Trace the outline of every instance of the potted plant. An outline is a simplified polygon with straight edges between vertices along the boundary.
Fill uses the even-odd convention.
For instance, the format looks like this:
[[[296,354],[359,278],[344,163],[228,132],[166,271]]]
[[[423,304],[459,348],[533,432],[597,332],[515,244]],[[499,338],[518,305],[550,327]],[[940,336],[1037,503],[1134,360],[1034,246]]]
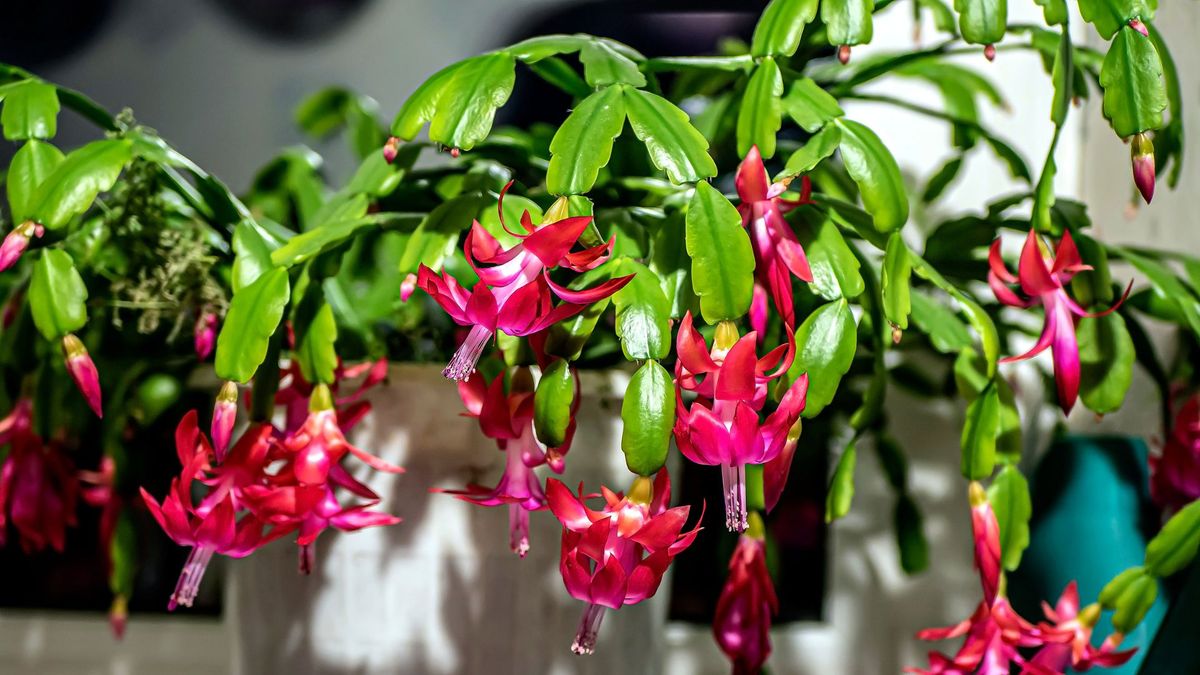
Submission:
[[[444,67],[413,92],[384,132],[365,99],[344,90],[321,91],[302,105],[297,118],[314,135],[345,128],[362,161],[351,179],[335,189],[322,181],[311,153],[290,150],[266,166],[242,200],[151,132],[20,70],[7,69],[3,116],[6,137],[23,141],[6,179],[14,227],[3,248],[17,302],[41,334],[11,332],[40,357],[10,360],[8,378],[36,391],[54,381],[46,340],[59,341],[82,392],[95,401],[95,371],[76,335],[86,324],[86,276],[105,270],[78,248],[108,251],[106,208],[146,173],[166,207],[156,229],[184,219],[215,258],[201,273],[198,335],[218,329],[214,368],[220,384],[209,425],[189,412],[175,434],[181,469],[166,496],[143,492],[140,499],[169,536],[192,550],[171,603],[189,605],[214,554],[245,557],[276,538],[296,538],[302,573],[320,566],[313,545],[321,531],[395,525],[364,471],[400,473],[397,461],[352,444],[345,435],[363,413],[363,390],[384,377],[377,358],[446,359],[443,373],[488,442],[503,452],[503,474],[494,487],[400,484],[399,491],[447,488],[465,501],[508,510],[512,552],[555,548],[529,528],[560,523],[559,573],[582,614],[570,651],[591,654],[606,613],[653,597],[673,561],[700,536],[693,505],[671,506],[667,465],[672,442],[686,461],[720,468],[723,526],[738,540],[714,619],[715,639],[739,672],[760,671],[770,652],[768,632],[776,603],[767,563],[773,509],[785,490],[798,446],[835,447],[825,517],[832,523],[851,509],[858,448],[873,447],[896,490],[896,529],[906,572],[923,568],[921,522],[883,406],[889,388],[901,387],[966,403],[960,458],[983,594],[976,613],[956,627],[921,631],[925,640],[967,636],[954,657],[932,652],[926,672],[1002,672],[1010,663],[1035,672],[1119,665],[1133,656],[1120,642],[1142,619],[1162,579],[1187,566],[1200,542],[1195,501],[1179,509],[1147,546],[1144,565],[1123,571],[1094,598],[1067,591],[1046,617],[1020,616],[1008,601],[1007,579],[1029,541],[1029,487],[1021,469],[1021,425],[1007,363],[1051,352],[1054,404],[1067,414],[1078,403],[1101,415],[1121,406],[1137,361],[1168,391],[1144,320],[1174,323],[1189,343],[1200,333],[1195,258],[1184,252],[1131,249],[1095,240],[1085,205],[1055,196],[1055,150],[1073,100],[1098,96],[1117,136],[1130,142],[1133,189],[1150,202],[1158,169],[1177,180],[1183,143],[1179,77],[1146,5],[1082,3],[1080,12],[1108,44],[1106,53],[1072,44],[1064,4],[1045,5],[1045,26],[1008,26],[1003,2],[913,3],[915,12],[931,12],[947,39],[931,48],[860,59],[851,48],[870,41],[872,16],[889,2],[772,0],[748,43],[705,57],[650,58],[612,39],[579,34],[537,37]],[[946,120],[959,153],[923,187],[922,200],[936,200],[977,147],[993,150],[1030,189],[997,198],[976,215],[908,227],[911,198],[895,158],[872,130],[844,114],[843,101],[872,100]],[[1048,118],[1056,133],[1038,172],[979,121],[978,106],[998,97],[986,78],[945,58],[976,48],[990,61],[1001,47],[1039,52],[1055,94]],[[616,368],[627,371],[618,443],[629,475],[622,482],[587,474],[578,492],[555,477],[602,438],[580,432],[589,416],[585,371]],[[557,128],[493,128],[493,118],[512,93],[517,68],[527,68],[572,100]],[[49,144],[60,102],[96,120],[110,137],[63,156]],[[945,109],[927,109],[865,88],[897,76],[934,81],[945,96]],[[44,407],[14,388],[13,434]],[[805,439],[808,419],[829,421],[830,437]],[[1109,609],[1115,631],[1092,641],[1096,620]],[[410,372],[409,401],[436,386]],[[349,583],[349,566],[326,581]],[[1129,268],[1146,279],[1135,291]]]

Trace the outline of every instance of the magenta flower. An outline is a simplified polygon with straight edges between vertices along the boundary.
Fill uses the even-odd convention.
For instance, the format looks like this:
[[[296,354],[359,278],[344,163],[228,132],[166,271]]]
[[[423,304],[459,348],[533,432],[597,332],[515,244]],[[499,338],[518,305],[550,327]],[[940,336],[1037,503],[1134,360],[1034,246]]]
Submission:
[[[780,346],[759,360],[755,355],[756,334],[751,332],[730,344],[722,344],[722,325],[710,353],[702,336],[695,329],[689,312],[682,320],[677,337],[676,383],[679,389],[674,435],[681,452],[694,463],[722,466],[727,527],[732,531],[744,531],[747,526],[744,468],[746,464],[766,464],[777,458],[785,448],[789,434],[804,408],[808,383],[807,374],[802,374],[786,391],[777,409],[760,422],[759,413],[766,400],[768,382],[782,375],[792,363],[793,344]],[[683,403],[683,390],[694,391],[698,397],[689,410]],[[788,467],[775,465],[773,469],[786,475]]]
[[[713,622],[713,632],[717,643],[732,663],[734,675],[751,675],[760,672],[771,652],[770,631],[772,617],[779,611],[778,600],[767,568],[765,541],[747,534],[742,534],[729,563],[730,574],[719,598]]]
[[[217,333],[218,318],[215,313],[205,309],[200,315],[193,329],[194,347],[197,358],[201,361],[205,361],[214,351]]]
[[[86,348],[80,340],[73,334],[68,334],[62,338],[62,347],[65,358],[66,367],[81,394],[97,417],[103,418],[102,403],[102,396],[97,369]]]
[[[535,437],[533,422],[533,392],[516,390],[506,393],[503,374],[499,375],[489,384],[476,373],[469,380],[458,384],[461,397],[468,410],[467,415],[477,418],[484,435],[492,438],[506,455],[505,471],[494,488],[471,484],[462,490],[434,489],[480,506],[507,506],[509,513],[510,545],[513,552],[523,557],[529,552],[529,513],[547,508],[546,496],[535,468],[548,463],[555,472],[563,471],[563,457],[569,448],[574,429],[573,418],[564,445],[551,451]]]
[[[6,545],[7,523],[10,518],[20,537],[22,548],[26,553],[42,551],[48,544],[54,551],[63,552],[66,527],[76,525],[76,510],[79,488],[72,464],[56,443],[46,444],[32,429],[32,402],[22,397],[10,414],[0,422],[0,443],[9,443],[10,449],[0,468],[0,546]]]
[[[237,412],[238,392],[237,383],[227,380],[222,386],[215,400],[210,430],[215,454],[215,458],[218,463],[223,461],[231,440],[236,419]]]
[[[989,284],[1000,303],[1025,309],[1041,302],[1045,312],[1043,330],[1035,345],[1025,354],[1004,358],[999,362],[1006,363],[1029,359],[1048,348],[1052,350],[1058,399],[1064,414],[1069,413],[1077,398],[1080,384],[1080,366],[1078,345],[1075,332],[1076,317],[1098,318],[1115,311],[1128,295],[1131,284],[1123,297],[1102,313],[1090,314],[1071,299],[1064,288],[1075,274],[1093,268],[1084,264],[1069,232],[1065,231],[1052,261],[1043,250],[1036,231],[1030,230],[1023,247],[1016,277],[1007,269],[1001,257],[999,239],[993,242],[989,254],[990,271],[988,277]],[[1008,287],[1017,283],[1024,297]]]
[[[742,216],[744,225],[749,227],[755,255],[757,284],[766,288],[775,306],[787,326],[795,326],[795,316],[791,277],[795,276],[805,282],[812,282],[812,273],[804,251],[783,215],[788,210],[809,202],[811,189],[808,177],[803,177],[801,198],[796,201],[783,199],[781,195],[787,190],[790,180],[771,183],[758,149],[754,145],[739,166],[736,178],[736,187],[741,203],[738,208]],[[761,330],[761,326],[755,325],[756,330]]]
[[[607,259],[613,242],[576,252],[570,251],[591,221],[590,217],[568,218],[534,227],[527,211],[521,219],[522,232],[513,232],[501,221],[507,232],[522,240],[507,251],[476,221],[464,240],[464,255],[480,279],[469,292],[446,272],[440,276],[424,265],[419,268],[417,285],[432,296],[457,324],[470,327],[470,331],[443,373],[448,379],[466,380],[474,370],[484,347],[498,329],[512,336],[530,335],[577,314],[592,303],[610,296],[628,283],[632,275],[608,280],[589,289],[573,290],[554,283],[549,276],[550,271],[560,267],[579,272],[594,268]],[[555,306],[554,296],[563,301]]]
[[[13,266],[27,248],[30,240],[35,237],[41,238],[44,233],[44,226],[31,221],[27,221],[16,227],[8,233],[0,246],[0,272],[4,271]]]
[[[385,381],[388,373],[388,363],[386,358],[371,362],[364,362],[348,366],[339,361],[334,373],[334,382],[330,387],[334,400],[339,425],[344,433],[348,433],[371,409],[370,402],[363,399],[367,391]],[[281,382],[275,397],[276,404],[285,407],[285,433],[289,434],[299,429],[309,416],[309,400],[315,387],[304,378],[298,362],[292,361],[281,371]],[[358,384],[348,393],[342,394],[343,387],[356,379]]]
[[[1130,659],[1137,650],[1115,651],[1124,637],[1118,633],[1113,633],[1097,648],[1091,644],[1092,633],[1101,611],[1100,605],[1094,604],[1080,610],[1077,584],[1072,580],[1064,590],[1054,608],[1043,602],[1043,611],[1049,623],[1040,623],[1038,628],[1045,633],[1059,636],[1064,641],[1048,643],[1037,652],[1031,662],[1042,669],[1060,674],[1071,668],[1077,671],[1087,670],[1093,666],[1109,668],[1121,665]]]
[[[1145,202],[1149,204],[1153,198],[1156,178],[1156,169],[1153,142],[1145,133],[1139,133],[1133,137],[1130,145],[1131,151],[1131,160],[1132,172],[1135,184]],[[1143,25],[1142,30],[1146,30]]]
[[[214,554],[220,553],[232,557],[245,557],[262,545],[286,533],[289,528],[276,526],[268,533],[263,532],[266,524],[252,514],[245,514],[238,518],[231,494],[227,494],[202,514],[193,506],[191,492],[193,481],[211,461],[212,449],[198,427],[196,414],[192,411],[181,420],[176,432],[177,453],[181,459],[187,458],[180,475],[173,479],[169,493],[160,505],[144,488],[140,489],[141,495],[151,514],[169,537],[178,544],[192,548],[167,607],[172,611],[179,605],[191,607],[206,569]]]
[[[645,477],[636,478],[630,496],[626,497],[601,487],[605,504],[599,512],[588,508],[583,490],[576,496],[560,480],[547,479],[548,506],[563,526],[560,570],[565,586],[572,597],[587,603],[571,650],[577,654],[593,653],[605,608],[618,609],[624,605],[638,603],[654,595],[673,558],[692,544],[700,526],[686,533],[682,532],[690,511],[688,506],[667,508],[670,496],[670,481],[665,468],[652,481]]]
[[[1177,510],[1200,498],[1200,396],[1193,396],[1186,401],[1175,418],[1172,430],[1165,442],[1160,456],[1150,458],[1151,480],[1151,492],[1156,503],[1169,510]]]

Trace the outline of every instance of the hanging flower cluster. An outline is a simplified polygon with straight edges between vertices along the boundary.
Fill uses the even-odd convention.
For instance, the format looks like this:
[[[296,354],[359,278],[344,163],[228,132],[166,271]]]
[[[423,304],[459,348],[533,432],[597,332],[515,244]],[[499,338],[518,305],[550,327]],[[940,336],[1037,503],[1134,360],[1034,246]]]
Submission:
[[[931,651],[928,669],[909,668],[905,671],[922,675],[966,675],[972,673],[1006,675],[1015,666],[1032,675],[1062,675],[1069,668],[1084,670],[1093,666],[1110,667],[1122,664],[1132,656],[1133,651],[1115,651],[1123,636],[1115,632],[1099,647],[1091,646],[1091,633],[1100,614],[1100,607],[1094,604],[1079,611],[1077,591],[1073,582],[1067,587],[1054,608],[1045,607],[1046,620],[1035,625],[1022,617],[1013,609],[1004,593],[1001,565],[1000,528],[985,492],[980,484],[972,482],[969,491],[975,547],[975,560],[983,591],[983,599],[974,613],[967,619],[953,626],[922,630],[917,638],[934,641],[966,636],[963,644],[953,656]]]
[[[468,380],[458,383],[458,389],[468,415],[477,419],[482,433],[496,442],[499,450],[505,453],[505,469],[497,484],[491,488],[472,484],[461,490],[436,490],[480,506],[507,506],[509,513],[510,549],[523,558],[530,550],[529,531],[529,513],[547,508],[546,495],[536,471],[537,466],[547,465],[556,473],[561,473],[574,431],[573,418],[564,444],[557,448],[548,448],[536,438],[534,427],[532,381],[527,370],[517,370],[507,392],[504,374],[496,375],[489,384],[480,373],[473,374]]]
[[[161,527],[177,544],[193,547],[168,607],[191,606],[207,566],[215,553],[242,558],[269,542],[296,531],[300,572],[308,574],[313,568],[314,544],[319,534],[330,527],[346,531],[398,523],[400,518],[373,509],[381,500],[375,492],[352,476],[341,462],[349,453],[378,471],[397,473],[403,471],[347,442],[330,387],[304,383],[298,372],[292,374],[292,383],[280,391],[284,403],[293,403],[297,391],[308,389],[307,414],[299,421],[289,405],[289,426],[282,431],[265,422],[255,422],[241,436],[227,455],[221,458],[198,428],[196,411],[188,412],[176,431],[176,446],[182,470],[161,504],[142,488],[142,498]],[[206,495],[196,504],[191,493],[196,483],[206,487]],[[359,500],[345,504],[334,491],[342,488]],[[352,400],[347,408],[352,411],[358,401]],[[361,413],[348,416],[353,422]]]
[[[713,632],[716,642],[732,663],[734,675],[749,675],[760,672],[771,652],[770,630],[772,618],[779,610],[779,602],[767,567],[765,533],[758,513],[751,513],[751,528],[739,536],[737,545],[729,561],[729,575],[719,598],[713,621]]]
[[[81,491],[72,464],[56,441],[45,442],[33,429],[33,404],[29,398],[21,398],[7,417],[0,421],[0,446],[8,445],[10,450],[0,466],[0,548],[6,544],[7,525],[10,520],[19,535],[22,548],[27,552],[37,552],[49,547],[58,552],[63,552],[67,527],[76,525],[76,505]]]

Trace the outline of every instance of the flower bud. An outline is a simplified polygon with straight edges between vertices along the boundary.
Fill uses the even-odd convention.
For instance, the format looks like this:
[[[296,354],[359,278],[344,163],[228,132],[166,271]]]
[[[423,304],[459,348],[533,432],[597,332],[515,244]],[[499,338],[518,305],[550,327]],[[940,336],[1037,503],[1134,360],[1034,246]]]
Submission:
[[[990,62],[994,62],[996,55],[996,49],[994,44],[989,44],[984,47],[984,55],[986,59]]]
[[[216,462],[222,462],[229,446],[236,418],[238,393],[237,383],[230,381],[226,381],[219,392],[215,402],[210,433],[212,438]]]
[[[1144,200],[1148,205],[1151,201],[1154,193],[1156,172],[1153,142],[1145,133],[1139,133],[1132,138],[1131,147],[1131,159],[1134,182]]]
[[[19,258],[28,246],[29,240],[33,237],[41,237],[45,233],[42,225],[30,221],[26,221],[9,232],[0,246],[0,271],[6,270],[16,263]]]
[[[1149,37],[1148,29],[1142,21],[1136,17],[1128,21],[1128,26],[1145,37]]]
[[[410,272],[402,281],[400,287],[400,298],[402,302],[407,302],[416,288],[417,280],[417,276]]]
[[[849,63],[851,56],[851,47],[848,45],[842,45],[838,47],[837,53],[837,57],[841,64],[846,65]]]
[[[99,417],[103,418],[102,405],[102,396],[96,367],[83,343],[74,334],[68,334],[62,338],[62,347],[66,362],[66,366],[77,387],[94,413]]]
[[[398,137],[390,136],[387,140],[383,148],[383,155],[385,160],[388,164],[392,164],[396,158],[401,141]]]
[[[214,349],[216,340],[217,316],[205,308],[201,313],[194,327],[194,349],[199,360],[204,361],[210,356]]]
[[[118,594],[114,598],[109,611],[109,617],[110,627],[113,635],[116,640],[122,640],[126,628],[128,616],[127,600],[124,596]]]

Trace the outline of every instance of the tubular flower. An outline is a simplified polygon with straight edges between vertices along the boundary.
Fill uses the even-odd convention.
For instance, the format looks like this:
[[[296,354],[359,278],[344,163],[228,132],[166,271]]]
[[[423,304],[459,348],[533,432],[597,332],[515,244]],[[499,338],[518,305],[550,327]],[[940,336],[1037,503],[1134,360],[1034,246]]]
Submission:
[[[96,416],[102,418],[102,396],[97,369],[86,348],[80,340],[73,334],[68,334],[62,338],[62,345],[67,369],[79,390]]]
[[[674,435],[681,452],[690,460],[699,464],[722,466],[727,527],[732,531],[745,531],[747,524],[744,468],[746,464],[766,464],[779,457],[788,442],[789,432],[798,421],[805,404],[808,382],[804,373],[788,388],[777,409],[760,422],[759,413],[766,400],[768,383],[783,374],[791,364],[794,347],[791,343],[778,347],[759,360],[755,354],[756,334],[752,332],[738,339],[732,324],[719,324],[713,350],[709,351],[703,337],[695,330],[690,312],[683,318],[677,337],[677,410]],[[683,389],[694,392],[699,396],[689,409],[683,403]],[[774,466],[786,476],[787,466]]]
[[[16,227],[7,234],[0,246],[0,272],[8,269],[13,266],[27,248],[30,240],[35,237],[41,238],[44,233],[44,226],[31,221],[27,221]]]
[[[181,474],[173,479],[169,493],[160,505],[145,489],[141,487],[141,495],[151,514],[169,537],[177,543],[192,548],[168,605],[169,610],[193,604],[205,571],[214,554],[219,553],[233,557],[244,557],[265,543],[285,534],[289,527],[273,527],[269,533],[264,532],[265,524],[252,514],[245,514],[238,518],[231,493],[226,495],[202,513],[192,504],[191,490],[194,480],[212,460],[212,450],[207,440],[199,430],[195,411],[191,411],[181,420],[176,432],[177,453],[181,459],[187,458]]]
[[[348,442],[340,425],[329,387],[320,383],[314,389],[309,401],[309,414],[303,424],[280,442],[276,451],[268,456],[269,461],[282,460],[283,466],[266,478],[265,484],[246,487],[242,493],[253,513],[273,524],[299,527],[300,572],[311,572],[313,557],[312,545],[319,534],[330,525],[343,530],[354,530],[370,526],[400,523],[400,518],[367,510],[379,502],[378,495],[351,476],[340,462],[349,453],[376,470],[391,473],[401,473],[405,470],[372,455]],[[343,508],[332,492],[333,487],[342,487],[359,496],[366,498],[368,503]]]
[[[500,329],[513,336],[530,335],[577,314],[592,303],[610,296],[628,283],[632,275],[608,280],[591,288],[575,290],[560,286],[550,279],[549,272],[559,267],[578,272],[594,269],[608,258],[613,242],[576,252],[570,250],[593,219],[589,217],[566,218],[535,227],[527,211],[521,218],[522,231],[513,232],[501,221],[502,226],[521,242],[506,250],[476,221],[464,240],[464,255],[480,279],[468,292],[447,272],[440,276],[423,264],[419,269],[417,285],[435,299],[457,324],[470,327],[470,331],[443,373],[447,378],[460,381],[467,379],[473,371],[487,342]],[[555,306],[554,297],[563,301]]]
[[[1151,478],[1151,492],[1154,499],[1160,506],[1172,510],[1180,509],[1200,497],[1200,396],[1193,396],[1186,401],[1175,418],[1172,430],[1164,445],[1160,456],[1150,458]]]
[[[215,346],[218,321],[216,314],[206,309],[202,311],[193,329],[194,349],[198,359],[204,362],[212,353]]]
[[[364,362],[348,366],[339,361],[334,373],[334,383],[329,387],[334,399],[338,421],[343,433],[348,433],[371,409],[370,403],[363,398],[368,391],[386,380],[388,372],[388,364],[386,358],[371,362]],[[276,393],[275,402],[285,408],[285,433],[292,433],[302,426],[309,414],[309,400],[315,386],[305,379],[298,363],[293,361],[281,372],[281,384]],[[354,389],[348,393],[341,393],[345,384],[361,377]]]
[[[972,526],[975,542],[975,563],[980,575],[984,598],[969,618],[953,626],[921,630],[916,636],[923,640],[941,640],[967,636],[954,657],[935,652],[929,653],[929,669],[906,668],[905,672],[921,675],[1008,675],[1013,664],[1017,665],[1032,675],[1048,675],[1059,671],[1051,671],[1025,658],[1019,650],[1029,648],[1041,648],[1048,644],[1066,642],[1070,635],[1057,629],[1047,630],[1035,626],[1020,616],[999,589],[1001,580],[999,526],[982,486],[973,481],[970,486],[969,496],[972,509]]]
[[[463,490],[435,490],[481,506],[507,505],[509,513],[510,545],[513,552],[523,557],[529,552],[529,512],[547,508],[546,496],[535,468],[548,463],[555,472],[563,471],[562,457],[568,449],[573,431],[573,421],[564,447],[556,448],[552,459],[547,449],[535,436],[533,424],[533,394],[514,385],[509,393],[504,392],[504,375],[498,375],[489,385],[476,373],[468,381],[459,383],[458,387],[469,416],[476,417],[484,435],[495,440],[500,449],[506,454],[505,471],[496,486],[492,488],[471,484]]]
[[[0,547],[6,543],[7,522],[10,518],[20,537],[22,548],[26,553],[42,551],[47,545],[60,553],[64,548],[66,527],[76,525],[75,510],[80,490],[71,463],[57,444],[44,444],[41,438],[32,431],[32,403],[27,399],[20,399],[11,413],[0,424],[0,443],[10,444],[10,450],[0,469]]]
[[[1060,635],[1066,641],[1046,643],[1031,660],[1034,666],[1055,673],[1065,672],[1070,667],[1077,671],[1087,670],[1093,666],[1108,668],[1122,665],[1131,658],[1136,650],[1115,651],[1124,637],[1118,633],[1112,633],[1098,648],[1091,644],[1092,633],[1101,611],[1099,605],[1093,604],[1080,610],[1077,584],[1072,580],[1064,590],[1054,608],[1043,602],[1043,611],[1049,623],[1038,624],[1043,633]]]
[[[654,595],[673,558],[692,544],[699,531],[699,525],[687,533],[682,532],[690,511],[688,506],[669,508],[670,482],[665,468],[653,480],[638,476],[628,497],[601,487],[604,506],[598,511],[588,508],[581,484],[578,497],[559,480],[547,480],[547,498],[550,509],[563,526],[560,570],[565,586],[572,597],[587,603],[571,650],[578,655],[593,653],[605,608],[618,609],[624,605],[638,603]]]
[[[718,645],[732,663],[734,675],[751,675],[760,672],[771,652],[770,631],[772,617],[779,611],[778,601],[766,564],[765,542],[761,536],[754,536],[753,529],[761,530],[761,522],[756,514],[751,514],[752,532],[741,535],[729,564],[730,574],[719,598],[713,622],[713,632]]]
[[[743,220],[743,225],[749,227],[756,261],[756,285],[765,287],[785,323],[790,327],[795,325],[795,317],[791,276],[807,282],[812,282],[812,273],[804,251],[783,215],[788,210],[809,202],[811,190],[809,178],[803,177],[801,198],[796,201],[783,199],[781,195],[787,190],[790,180],[771,183],[758,149],[754,145],[740,164],[736,178],[736,187],[741,203],[738,208]]]
[[[1017,275],[1012,275],[1001,258],[999,238],[993,242],[989,254],[989,284],[999,301],[1010,306],[1025,308],[1041,303],[1045,311],[1043,330],[1035,345],[1025,354],[1001,359],[1002,364],[1031,358],[1048,348],[1052,349],[1058,400],[1064,413],[1069,413],[1077,398],[1080,384],[1080,361],[1075,329],[1076,317],[1098,318],[1115,311],[1124,300],[1124,296],[1107,310],[1093,315],[1085,311],[1066,293],[1065,286],[1075,274],[1093,268],[1084,264],[1069,232],[1065,230],[1052,261],[1043,250],[1037,234],[1031,229],[1022,248]],[[1023,296],[1008,287],[1017,283]]]

